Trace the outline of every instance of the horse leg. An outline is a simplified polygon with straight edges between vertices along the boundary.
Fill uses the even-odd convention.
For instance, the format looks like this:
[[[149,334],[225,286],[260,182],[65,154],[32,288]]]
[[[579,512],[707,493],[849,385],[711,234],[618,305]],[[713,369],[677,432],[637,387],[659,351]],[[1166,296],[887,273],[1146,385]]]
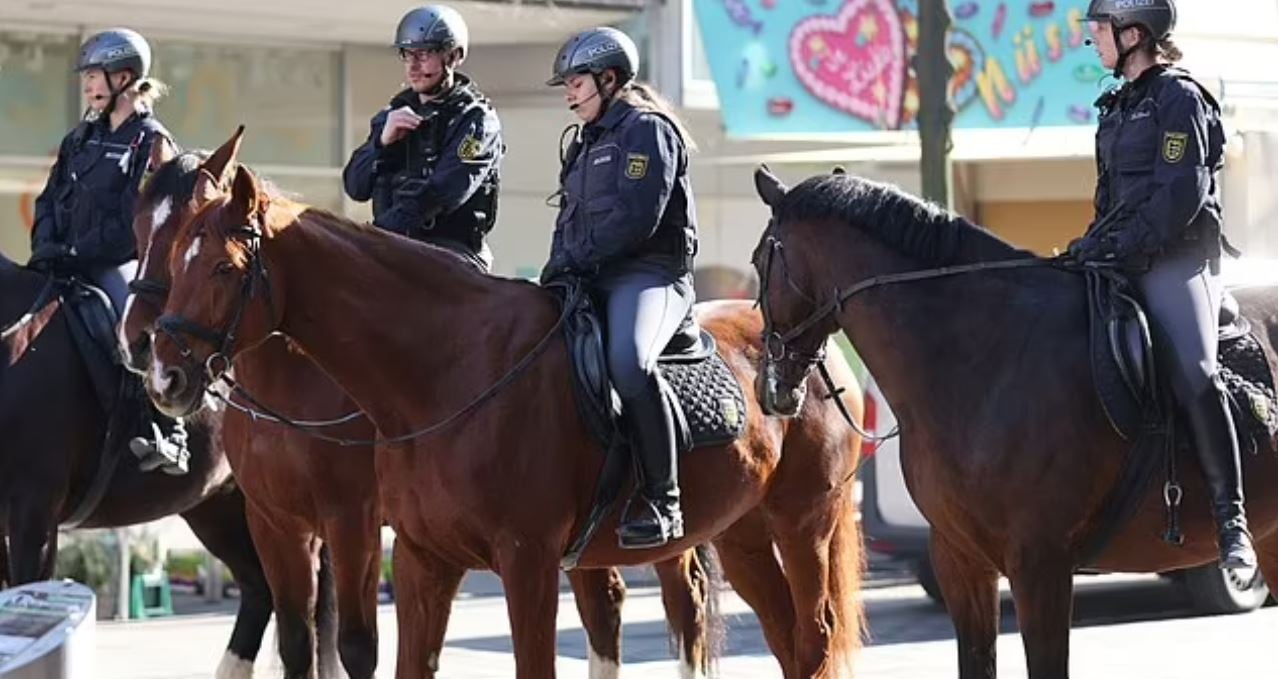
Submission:
[[[516,661],[516,679],[552,679],[555,675],[556,645],[556,619],[558,603],[558,564],[559,556],[554,547],[535,543],[529,538],[510,540],[498,549],[497,560],[506,597]]]
[[[1072,557],[1066,550],[1046,544],[1033,543],[1021,545],[1008,561],[1008,576],[1016,606],[1018,624],[1026,653],[1029,679],[1068,679],[1069,640],[1072,611]]]
[[[317,576],[320,546],[319,539],[310,527],[295,519],[277,512],[268,512],[250,503],[248,518],[254,541],[261,546],[260,556],[273,597],[279,650],[285,677],[304,679],[318,677],[314,622],[318,593]]]
[[[997,676],[996,659],[996,644],[1000,615],[997,570],[985,560],[962,551],[952,545],[938,531],[932,530],[930,542],[930,560],[955,630],[958,650],[960,679],[993,679]]]
[[[14,586],[52,578],[57,552],[57,529],[52,510],[38,502],[18,500],[10,511],[8,531],[11,541],[9,570],[12,580],[9,585]]]
[[[794,605],[796,620],[794,636],[795,650],[793,669],[795,677],[829,679],[850,675],[852,658],[860,643],[862,617],[857,595],[863,564],[859,534],[855,521],[855,508],[848,493],[837,491],[806,502],[777,507],[776,520],[771,523]]]
[[[785,679],[793,679],[792,666],[795,656],[793,631],[796,625],[794,606],[784,574],[777,559],[766,524],[760,512],[752,512],[740,520],[714,541],[725,578],[735,591],[754,611],[760,623],[766,643],[781,666]]]
[[[411,548],[400,535],[395,542],[393,550],[393,571],[398,629],[398,646],[396,676],[400,679],[432,679],[440,669],[440,657],[453,601],[460,588],[465,570],[452,565],[424,550]]]
[[[626,586],[617,568],[576,570],[568,571],[567,576],[574,592],[577,608],[585,630],[589,647],[589,667],[588,676],[594,679],[617,679],[621,660],[621,609],[626,593]]]
[[[330,546],[321,539],[316,574],[316,601],[311,622],[314,630],[315,658],[317,672],[320,679],[332,679],[342,675],[339,665],[338,636],[338,603],[333,561]]]
[[[201,503],[181,514],[199,540],[215,556],[230,567],[241,593],[239,607],[228,648],[214,676],[218,679],[240,679],[252,676],[254,662],[260,650],[262,639],[272,613],[271,592],[248,526],[245,500],[239,489],[212,495]]]
[[[680,662],[680,675],[682,679],[695,679],[708,676],[710,661],[710,641],[708,631],[707,607],[711,596],[709,575],[697,552],[689,549],[678,557],[654,564],[661,586],[663,606],[673,642],[677,645]]]
[[[378,662],[377,600],[381,569],[380,526],[373,506],[365,512],[354,517],[328,523],[324,530],[335,573],[338,618],[338,646],[342,664],[351,679],[367,679],[373,676]]]

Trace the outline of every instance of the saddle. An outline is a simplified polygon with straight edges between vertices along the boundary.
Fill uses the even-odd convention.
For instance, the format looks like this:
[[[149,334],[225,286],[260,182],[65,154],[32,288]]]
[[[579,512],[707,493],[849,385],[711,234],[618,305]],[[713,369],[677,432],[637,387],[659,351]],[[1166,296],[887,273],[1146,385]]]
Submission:
[[[579,281],[556,281],[547,287],[557,295],[565,309],[563,331],[572,364],[574,392],[579,413],[604,451],[605,459],[591,512],[584,528],[561,561],[562,568],[571,570],[618,497],[633,465],[629,434],[622,425],[621,402],[608,375],[604,339],[606,330],[594,302]],[[675,446],[681,455],[699,447],[728,444],[742,435],[746,421],[746,401],[740,385],[718,351],[713,336],[700,329],[690,313],[658,359],[660,387],[675,426]]]
[[[1166,539],[1171,542],[1179,541],[1177,510],[1179,501],[1176,467],[1177,444],[1173,400],[1158,377],[1154,339],[1145,312],[1124,278],[1112,269],[1085,269],[1088,305],[1090,366],[1097,395],[1112,429],[1132,445],[1117,483],[1107,496],[1102,513],[1101,527],[1084,548],[1085,564],[1099,555],[1120,526],[1135,513],[1161,463],[1167,471],[1167,491],[1176,488],[1177,493],[1165,492],[1169,523]],[[1219,373],[1233,411],[1241,450],[1255,452],[1268,447],[1278,428],[1278,397],[1265,353],[1233,295],[1226,290],[1219,318]]]

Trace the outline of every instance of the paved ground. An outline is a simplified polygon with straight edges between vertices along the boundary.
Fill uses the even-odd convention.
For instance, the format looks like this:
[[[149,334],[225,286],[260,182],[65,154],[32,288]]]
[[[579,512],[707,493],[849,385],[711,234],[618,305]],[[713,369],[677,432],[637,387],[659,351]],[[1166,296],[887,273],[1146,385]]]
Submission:
[[[1230,679],[1278,676],[1278,659],[1271,651],[1278,643],[1278,607],[1240,616],[1186,618],[1186,604],[1172,585],[1152,578],[1084,578],[1079,580],[1072,648],[1072,675],[1077,678]],[[955,651],[949,619],[925,598],[919,586],[881,579],[864,592],[872,636],[855,664],[858,679],[907,679],[956,676]],[[101,679],[180,679],[212,676],[232,622],[224,612],[158,621],[101,624],[97,630]],[[515,676],[504,603],[500,596],[464,595],[456,604],[441,664],[441,677],[480,679]],[[647,587],[632,589],[625,610],[623,677],[679,676],[666,640],[658,590]],[[720,676],[749,679],[781,676],[763,643],[755,620],[740,600],[729,592],[723,599],[728,624],[725,653],[719,664]],[[561,677],[587,677],[586,645],[570,594],[560,598],[558,669]],[[1010,602],[1004,600],[1004,631],[999,640],[999,666],[1004,678],[1025,678],[1024,660]],[[395,634],[393,607],[386,605],[380,611],[382,665],[379,676],[393,677]],[[257,664],[258,677],[280,676],[278,661],[264,656]]]

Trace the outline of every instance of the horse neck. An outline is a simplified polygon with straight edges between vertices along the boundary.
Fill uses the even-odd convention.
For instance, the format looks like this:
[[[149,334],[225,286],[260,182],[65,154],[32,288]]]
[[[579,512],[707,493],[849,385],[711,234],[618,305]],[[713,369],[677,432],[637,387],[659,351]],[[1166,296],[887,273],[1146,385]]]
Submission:
[[[547,300],[527,286],[473,273],[451,255],[352,225],[347,227],[325,222],[336,218],[307,216],[277,233],[263,245],[273,284],[282,287],[282,329],[357,402],[387,434],[394,435],[432,415],[434,406],[446,409],[457,405],[461,370],[472,379],[482,379],[485,363],[475,357],[497,337],[503,346],[520,347],[521,333],[539,322],[530,312],[548,307]],[[415,413],[405,412],[395,394],[413,393]],[[515,327],[494,331],[496,319]]]
[[[1025,304],[1019,303],[1026,285],[1038,285],[1046,272],[1019,271],[968,274],[878,286],[853,296],[838,313],[838,321],[890,400],[907,406],[944,384],[988,384],[1007,356],[1016,352],[1012,345],[1026,341],[1019,328],[1037,332]],[[845,290],[874,277],[935,268],[904,256],[865,233],[853,229],[840,238],[829,238],[829,229],[802,230],[796,235],[807,240],[805,264],[811,267],[817,298],[823,298],[833,290]],[[1029,255],[988,236],[961,243],[955,264],[1011,259]],[[1040,304],[1050,307],[1052,294],[1046,290]],[[1050,315],[1051,308],[1036,310]]]

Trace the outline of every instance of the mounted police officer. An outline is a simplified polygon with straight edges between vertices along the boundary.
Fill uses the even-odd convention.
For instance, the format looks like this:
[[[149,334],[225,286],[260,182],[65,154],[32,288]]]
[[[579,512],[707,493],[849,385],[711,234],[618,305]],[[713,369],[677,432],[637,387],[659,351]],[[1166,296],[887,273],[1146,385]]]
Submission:
[[[1087,15],[1101,61],[1126,82],[1098,99],[1096,218],[1086,236],[1071,243],[1070,252],[1076,259],[1116,261],[1129,271],[1164,345],[1175,355],[1170,364],[1172,390],[1183,412],[1210,489],[1222,567],[1255,568],[1256,561],[1244,511],[1240,456],[1230,409],[1217,373],[1217,326],[1223,291],[1220,270],[1221,249],[1229,249],[1221,234],[1220,172],[1225,141],[1220,107],[1210,93],[1184,71],[1171,65],[1182,56],[1170,38],[1177,16],[1173,0],[1091,0]]]
[[[342,174],[347,194],[357,202],[372,199],[375,226],[455,251],[486,270],[491,267],[491,254],[484,239],[495,223],[499,188],[499,164],[505,150],[499,120],[492,106],[467,75],[456,70],[469,52],[469,31],[458,11],[440,4],[411,9],[398,23],[394,44],[404,65],[408,87],[393,97],[387,107],[373,116],[368,140],[354,151]]]
[[[117,28],[94,34],[81,47],[76,68],[88,106],[84,120],[64,138],[45,187],[36,200],[29,267],[40,270],[83,276],[106,292],[118,317],[128,294],[128,284],[137,275],[136,246],[132,225],[134,208],[154,144],[163,144],[166,158],[174,151],[170,135],[153,114],[153,105],[166,89],[160,82],[148,78],[152,51],[144,38],[132,30]],[[155,438],[136,437],[129,444],[145,471],[160,468],[173,475],[187,472],[186,432],[181,422],[158,414],[146,399],[141,399]]]
[[[635,441],[644,507],[624,520],[618,531],[621,546],[631,548],[655,547],[683,537],[672,414],[665,407],[656,358],[689,315],[694,299],[691,271],[697,247],[695,210],[688,171],[690,138],[672,108],[650,86],[634,81],[639,67],[638,49],[626,34],[611,28],[594,28],[572,37],[559,49],[548,85],[564,87],[568,107],[583,121],[566,152],[561,171],[558,214],[550,258],[542,274],[543,283],[565,275],[580,277],[599,301],[606,317],[608,369],[622,403],[623,417]]]

